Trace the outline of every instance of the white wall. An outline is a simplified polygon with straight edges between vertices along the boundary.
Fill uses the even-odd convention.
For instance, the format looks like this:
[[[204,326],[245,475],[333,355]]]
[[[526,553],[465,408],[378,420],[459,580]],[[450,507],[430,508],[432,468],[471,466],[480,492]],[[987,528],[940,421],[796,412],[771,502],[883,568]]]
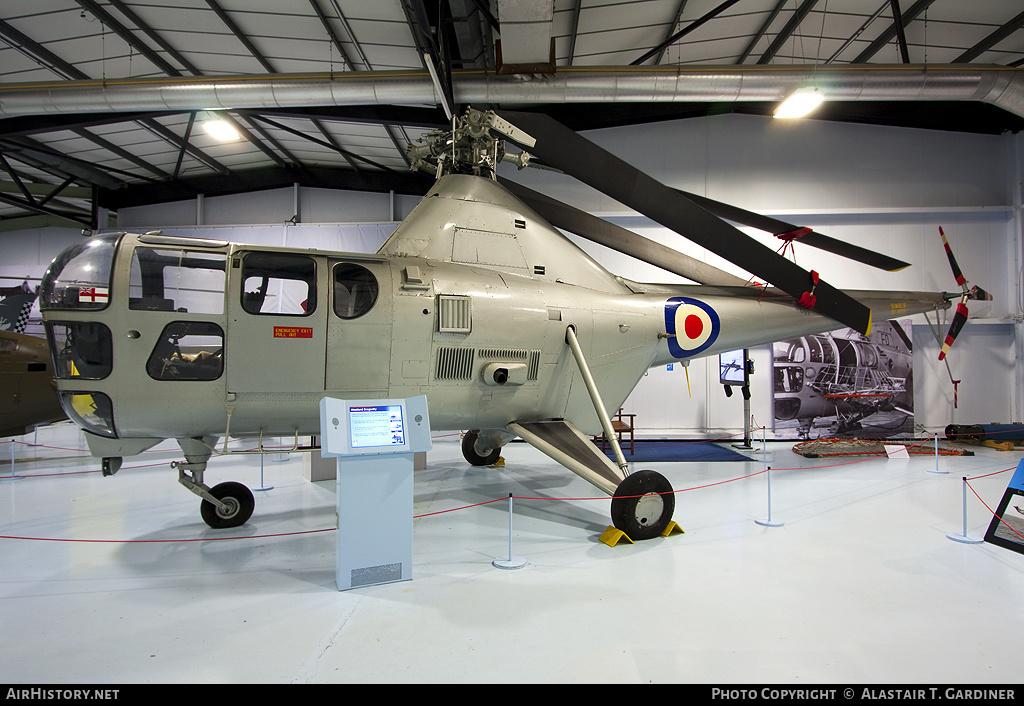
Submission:
[[[948,368],[937,360],[938,345],[921,316],[914,318],[916,420],[929,430],[941,430],[946,424],[1021,420],[1024,374],[1015,363],[1022,355],[1020,262],[1022,141],[1014,135],[989,136],[809,121],[784,123],[754,116],[728,115],[590,132],[586,136],[670,185],[777,217],[907,260],[913,267],[898,273],[885,273],[803,246],[797,250],[796,261],[841,288],[957,291],[937,231],[942,225],[967,278],[995,294],[995,302],[970,304],[972,318],[957,341]],[[295,190],[288,188],[121,210],[117,215],[119,228],[134,230],[162,228],[164,232],[303,247],[307,245],[353,251],[374,251],[395,226],[390,217],[403,218],[416,202],[411,197],[299,188],[299,226],[283,225],[295,212]],[[725,435],[738,433],[744,424],[741,397],[726,398],[718,382],[716,366],[698,359],[685,371],[679,366],[650,370],[625,405],[648,435]],[[732,266],[581,184],[557,173],[502,167],[502,174],[738,274]],[[34,268],[40,274],[49,260],[79,234],[74,230],[47,229],[0,235],[0,275]],[[639,281],[675,281],[679,278],[605,248],[576,241],[614,273]],[[767,348],[751,351],[755,362],[751,406],[755,422],[771,427],[771,355]],[[950,375],[960,381],[955,409]],[[769,245],[779,246],[770,236],[747,231]]]

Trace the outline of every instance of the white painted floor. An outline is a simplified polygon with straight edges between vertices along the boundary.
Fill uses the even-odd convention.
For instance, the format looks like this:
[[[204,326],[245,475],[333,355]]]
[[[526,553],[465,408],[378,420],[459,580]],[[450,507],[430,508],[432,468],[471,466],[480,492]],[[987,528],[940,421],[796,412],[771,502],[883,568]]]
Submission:
[[[238,530],[212,531],[199,519],[199,500],[176,483],[174,445],[126,461],[119,475],[105,479],[67,423],[19,439],[11,466],[9,444],[0,442],[0,683],[687,682],[704,684],[1020,683],[1020,653],[1024,647],[1024,555],[991,544],[961,544],[946,537],[963,533],[962,477],[994,508],[1022,453],[979,448],[975,457],[859,461],[804,460],[787,443],[757,444],[752,461],[649,465],[665,474],[678,490],[676,517],[686,534],[611,548],[597,540],[607,525],[609,501],[588,484],[520,442],[505,448],[503,469],[473,469],[462,460],[457,436],[437,436],[426,470],[416,472],[416,515],[471,505],[510,494],[539,500],[515,500],[512,553],[528,560],[524,568],[509,571],[491,565],[509,552],[507,501],[423,518],[414,521],[414,580],[339,592],[335,584],[334,482],[309,483],[302,476],[302,460],[264,458],[263,485],[252,521]],[[260,457],[214,458],[207,479],[261,485]],[[967,535],[982,537],[991,518],[988,509],[971,493],[967,500]],[[734,480],[771,467],[772,517],[785,526],[769,528],[754,523],[768,513],[768,476]]]

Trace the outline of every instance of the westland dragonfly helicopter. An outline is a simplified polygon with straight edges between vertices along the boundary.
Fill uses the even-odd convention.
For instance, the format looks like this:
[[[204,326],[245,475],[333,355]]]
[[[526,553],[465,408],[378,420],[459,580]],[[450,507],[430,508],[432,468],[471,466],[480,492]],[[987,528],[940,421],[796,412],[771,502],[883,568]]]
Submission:
[[[542,114],[469,110],[449,130],[431,133],[408,150],[415,163],[437,175],[433,186],[376,254],[313,251],[144,234],[110,233],[83,240],[56,257],[43,279],[41,305],[64,409],[81,427],[106,476],[116,472],[125,456],[136,455],[167,438],[177,439],[185,460],[173,463],[184,486],[202,498],[201,515],[212,528],[235,527],[249,520],[254,495],[239,482],[207,487],[202,478],[220,438],[252,438],[292,436],[318,435],[320,398],[428,398],[432,430],[467,430],[463,454],[471,465],[491,465],[507,443],[518,436],[611,496],[612,523],[634,540],[659,536],[669,525],[675,508],[672,485],[650,469],[632,472],[613,440],[614,461],[587,438],[603,432],[613,441],[607,409],[618,409],[648,368],[831,329],[839,322],[866,333],[874,316],[884,319],[950,307],[951,295],[926,292],[842,292],[746,235],[725,220],[786,235],[890,270],[907,264],[715,201],[669,188]],[[761,288],[497,176],[495,167],[503,159],[524,167],[533,161],[575,177],[775,286]],[[692,280],[696,285],[647,284],[616,277],[584,253],[555,227],[592,239]]]

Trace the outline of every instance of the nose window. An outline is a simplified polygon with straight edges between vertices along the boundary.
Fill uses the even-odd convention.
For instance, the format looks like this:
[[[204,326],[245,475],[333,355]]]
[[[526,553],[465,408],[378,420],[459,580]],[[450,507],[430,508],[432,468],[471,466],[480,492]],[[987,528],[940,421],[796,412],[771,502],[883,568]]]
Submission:
[[[112,265],[116,247],[121,234],[108,234],[90,238],[64,250],[53,262],[44,275],[40,290],[40,305],[41,309],[90,310],[100,310],[108,307]]]
[[[112,341],[110,329],[104,324],[93,322],[47,322],[46,328],[54,363],[55,376],[59,379],[104,379],[110,374],[112,366]]]

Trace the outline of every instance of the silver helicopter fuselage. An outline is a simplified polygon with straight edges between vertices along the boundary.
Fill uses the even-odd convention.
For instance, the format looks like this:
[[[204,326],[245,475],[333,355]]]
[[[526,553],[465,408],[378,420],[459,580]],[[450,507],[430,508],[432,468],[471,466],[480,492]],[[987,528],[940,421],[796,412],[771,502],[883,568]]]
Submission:
[[[607,409],[618,409],[649,367],[836,328],[837,324],[776,291],[750,287],[641,284],[611,274],[494,180],[477,176],[451,175],[441,178],[375,255],[178,238],[159,233],[106,235],[96,248],[77,246],[56,259],[43,283],[42,306],[65,410],[86,430],[94,456],[132,456],[164,439],[309,435],[320,432],[319,402],[325,395],[344,399],[403,398],[426,394],[433,430],[507,430],[512,423],[565,419],[587,434],[599,434],[602,426],[566,337],[571,326]],[[876,321],[949,306],[940,292],[851,292],[871,308]]]

